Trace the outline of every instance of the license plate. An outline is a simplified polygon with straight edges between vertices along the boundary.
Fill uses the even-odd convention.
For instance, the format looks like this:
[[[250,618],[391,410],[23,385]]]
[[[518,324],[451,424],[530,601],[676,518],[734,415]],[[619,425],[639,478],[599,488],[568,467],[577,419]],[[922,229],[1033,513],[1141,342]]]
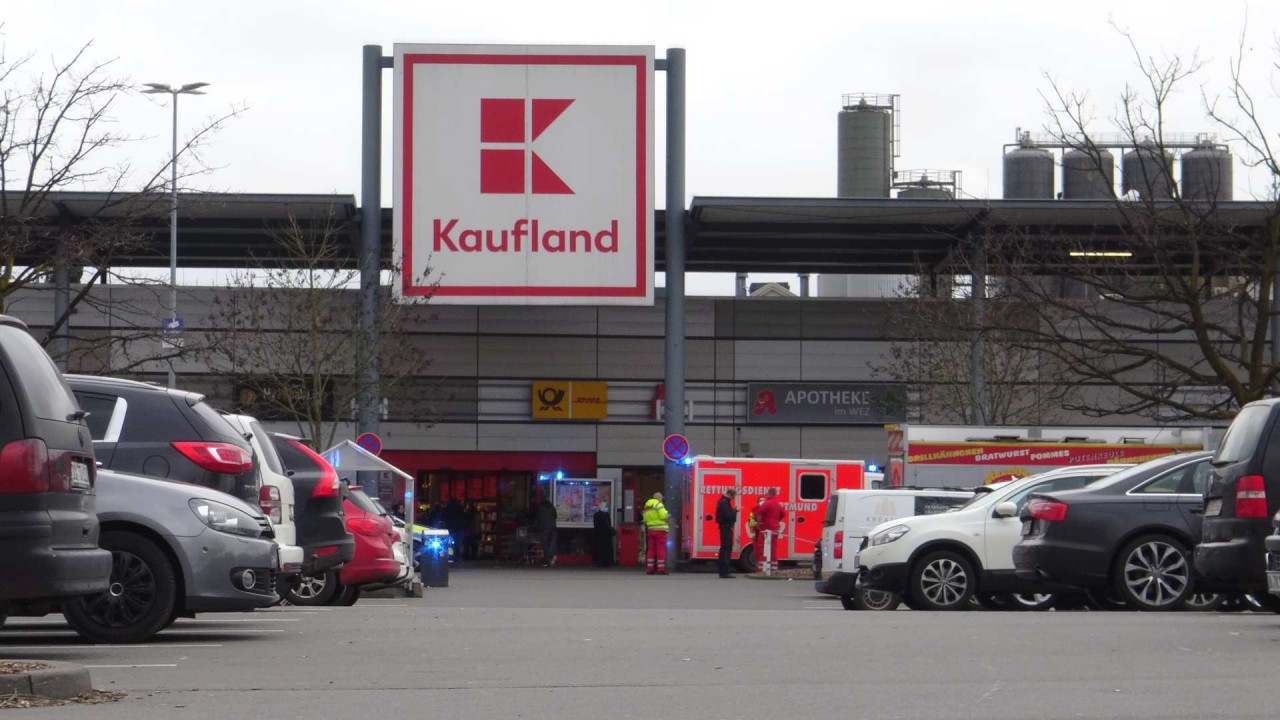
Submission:
[[[1280,572],[1268,572],[1267,576],[1268,580],[1268,589],[1273,594],[1280,594]]]
[[[856,572],[859,567],[859,554],[855,553],[852,558],[852,562],[851,569]]]
[[[1205,505],[1204,515],[1208,516],[1217,516],[1221,514],[1222,500],[1220,499],[1210,499]]]
[[[1025,537],[1034,534],[1035,526],[1035,521],[1033,520],[1022,522],[1021,535]]]
[[[73,460],[71,463],[71,488],[77,490],[87,490],[91,488],[89,466],[84,461]]]

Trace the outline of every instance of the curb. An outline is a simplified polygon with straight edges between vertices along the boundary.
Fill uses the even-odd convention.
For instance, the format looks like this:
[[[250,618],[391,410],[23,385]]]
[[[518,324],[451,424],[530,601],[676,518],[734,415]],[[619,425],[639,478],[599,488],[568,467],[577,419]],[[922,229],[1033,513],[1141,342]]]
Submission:
[[[85,667],[72,663],[48,661],[39,662],[49,666],[47,669],[34,670],[11,675],[0,675],[0,695],[35,696],[45,698],[61,700],[71,699],[92,691],[89,673]],[[10,661],[23,662],[12,659],[0,659],[0,662]]]

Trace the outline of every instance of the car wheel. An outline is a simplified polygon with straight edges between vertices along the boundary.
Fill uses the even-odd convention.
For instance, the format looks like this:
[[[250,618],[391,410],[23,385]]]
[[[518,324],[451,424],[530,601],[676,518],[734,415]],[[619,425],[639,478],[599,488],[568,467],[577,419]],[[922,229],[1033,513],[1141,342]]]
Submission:
[[[296,587],[286,593],[286,598],[291,605],[302,606],[318,606],[328,604],[338,589],[338,581],[336,572],[330,571],[318,576],[303,576]]]
[[[1125,603],[1135,609],[1147,611],[1166,611],[1179,609],[1184,605],[1192,589],[1192,577],[1186,549],[1177,541],[1165,536],[1139,537],[1126,545],[1119,553],[1115,575],[1115,589]]]
[[[64,615],[73,629],[84,638],[94,643],[136,643],[145,641],[164,629],[176,615],[178,580],[173,566],[163,551],[150,541],[136,534],[125,532],[108,532],[100,535],[99,546],[111,552],[113,561],[109,589],[105,592],[72,600],[64,605]]]
[[[1008,596],[1010,609],[1029,611],[1045,611],[1054,607],[1056,600],[1055,595],[1044,593],[1013,593]]]
[[[1246,596],[1245,602],[1261,611],[1276,613],[1280,613],[1280,597],[1269,594],[1251,594]]]
[[[1221,607],[1226,601],[1226,596],[1221,594],[1213,593],[1192,593],[1187,599],[1184,608],[1188,610],[1205,612],[1214,611]]]
[[[859,610],[852,596],[840,596],[841,605],[845,610],[850,611]]]
[[[854,605],[854,609],[870,611],[883,611],[896,610],[901,602],[900,597],[895,593],[867,588],[859,586],[855,589],[855,593],[851,599]]]
[[[0,605],[0,628],[2,628],[7,620],[8,615],[8,611],[7,606]]]
[[[1123,600],[1113,587],[1105,588],[1090,588],[1085,591],[1086,603],[1090,609],[1104,611],[1120,611],[1132,609]]]
[[[949,551],[940,551],[929,554],[916,563],[912,572],[912,596],[927,610],[957,610],[965,607],[975,591],[975,575],[970,563],[959,554]]]
[[[992,610],[1005,610],[1009,609],[1010,603],[1007,595],[1001,594],[975,593],[972,599],[977,605],[983,609]]]
[[[334,597],[329,604],[335,606],[349,607],[354,605],[358,600],[361,594],[361,589],[357,586],[351,586],[343,585],[339,591],[335,593]]]
[[[741,572],[749,574],[757,571],[754,553],[754,548],[751,544],[741,550],[738,561],[738,567]]]

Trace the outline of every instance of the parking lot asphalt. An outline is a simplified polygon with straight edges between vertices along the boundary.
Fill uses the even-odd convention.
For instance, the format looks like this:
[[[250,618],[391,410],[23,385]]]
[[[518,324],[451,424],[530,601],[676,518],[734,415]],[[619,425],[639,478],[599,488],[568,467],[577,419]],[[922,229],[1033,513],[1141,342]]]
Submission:
[[[0,634],[0,657],[64,660],[89,665],[97,689],[126,691],[126,700],[106,705],[6,711],[16,718],[80,718],[138,720],[149,718],[526,718],[530,719],[671,718],[1272,718],[1277,702],[1275,658],[1280,649],[1280,617],[1266,614],[1049,612],[845,612],[835,599],[813,593],[811,581],[720,579],[708,573],[650,577],[627,569],[455,569],[449,588],[428,589],[422,599],[367,599],[350,608],[283,608],[182,620],[146,645],[90,647],[56,619],[13,619]]]

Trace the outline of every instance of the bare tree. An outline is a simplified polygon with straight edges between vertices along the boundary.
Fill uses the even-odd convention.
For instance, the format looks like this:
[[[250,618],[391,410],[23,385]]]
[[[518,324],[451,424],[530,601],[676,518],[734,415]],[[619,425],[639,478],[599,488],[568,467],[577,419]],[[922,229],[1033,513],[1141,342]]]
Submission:
[[[409,374],[421,374],[427,364],[416,356],[405,334],[422,324],[420,310],[394,303],[385,290],[379,307],[376,344],[368,344],[360,327],[359,270],[343,266],[345,248],[339,239],[351,229],[337,224],[332,216],[307,224],[292,216],[278,237],[281,261],[253,261],[249,269],[234,274],[226,292],[215,299],[201,353],[214,371],[226,374],[237,384],[237,409],[267,419],[296,421],[300,432],[326,448],[333,443],[343,419],[353,417],[353,409],[364,390],[358,369],[376,360],[380,369],[379,397],[386,397]]]
[[[1269,175],[1268,194],[1251,203],[1223,203],[1231,194],[1229,165],[1208,163],[1189,175],[1185,154],[1182,182],[1174,173],[1174,155],[1189,143],[1168,129],[1171,98],[1204,72],[1205,65],[1195,58],[1144,56],[1132,36],[1123,30],[1142,84],[1125,88],[1110,123],[1135,153],[1121,197],[1111,194],[1114,221],[1085,232],[1060,232],[1056,238],[1008,227],[987,237],[993,273],[1002,278],[1006,298],[1019,307],[1017,345],[1046,355],[1067,372],[1064,382],[1107,389],[1084,394],[1065,406],[1089,415],[1142,414],[1162,420],[1227,419],[1243,404],[1277,392],[1280,372],[1268,332],[1272,319],[1273,283],[1280,265],[1280,166],[1258,109],[1242,83],[1243,41],[1233,61],[1225,99],[1203,90],[1204,117],[1241,152],[1248,167],[1260,167]],[[1046,101],[1051,120],[1046,130],[1062,144],[1094,159],[1098,173],[1111,169],[1106,147],[1115,147],[1113,132],[1095,132],[1092,105],[1086,94],[1067,92],[1050,78]],[[1225,152],[1225,146],[1206,134],[1199,148]],[[982,329],[992,333],[1006,327],[997,313]]]
[[[53,318],[44,344],[61,332],[80,303],[94,301],[90,287],[101,280],[141,282],[113,271],[118,255],[141,246],[140,223],[164,216],[172,157],[148,170],[138,170],[118,153],[143,139],[118,130],[112,115],[121,98],[135,92],[129,79],[112,74],[112,62],[91,59],[92,43],[86,43],[66,60],[52,60],[44,68],[30,55],[13,58],[0,46],[0,313],[18,292],[50,279],[55,272],[69,272],[70,283],[81,285],[59,316]],[[243,112],[243,107],[237,107],[207,120],[178,145],[184,164],[177,175],[181,183],[210,170],[200,161],[199,148],[229,120]],[[160,359],[176,353],[171,348],[149,358]],[[85,268],[93,269],[82,284]]]

